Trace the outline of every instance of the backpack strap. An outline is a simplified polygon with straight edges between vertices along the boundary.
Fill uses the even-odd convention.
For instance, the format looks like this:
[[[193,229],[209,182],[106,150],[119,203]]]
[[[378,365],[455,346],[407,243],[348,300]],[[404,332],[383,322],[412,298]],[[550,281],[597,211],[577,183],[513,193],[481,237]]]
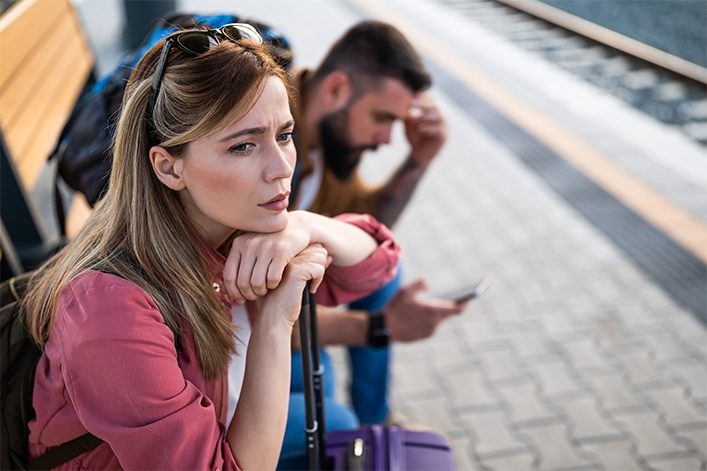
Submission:
[[[100,444],[104,441],[89,433],[88,433],[77,438],[62,444],[48,451],[42,455],[29,462],[26,466],[26,470],[44,470],[54,468],[68,461],[85,452],[95,449]]]

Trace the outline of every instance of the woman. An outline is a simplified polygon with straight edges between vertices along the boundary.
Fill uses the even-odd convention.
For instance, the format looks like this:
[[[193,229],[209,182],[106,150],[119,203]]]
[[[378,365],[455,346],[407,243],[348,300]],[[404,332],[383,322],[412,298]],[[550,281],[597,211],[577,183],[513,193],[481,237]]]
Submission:
[[[113,168],[108,192],[78,237],[42,268],[26,298],[27,326],[45,351],[37,367],[33,403],[37,416],[30,424],[30,452],[33,457],[89,431],[106,442],[63,465],[67,468],[98,469],[130,468],[151,469],[273,469],[277,463],[287,416],[290,369],[290,339],[305,284],[309,279],[320,303],[340,304],[382,287],[394,274],[399,251],[387,229],[368,217],[348,215],[337,221],[305,212],[286,212],[295,153],[292,141],[293,124],[284,74],[260,45],[257,33],[246,25],[233,24],[216,30],[178,32],[152,48],[138,64],[127,87],[115,140]],[[229,407],[226,374],[233,351],[237,351],[243,378],[237,399]]]

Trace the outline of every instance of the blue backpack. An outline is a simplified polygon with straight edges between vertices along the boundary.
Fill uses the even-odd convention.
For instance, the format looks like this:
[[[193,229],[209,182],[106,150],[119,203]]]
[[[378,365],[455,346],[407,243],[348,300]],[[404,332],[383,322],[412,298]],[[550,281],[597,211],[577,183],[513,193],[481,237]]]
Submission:
[[[130,54],[116,67],[97,82],[77,103],[61,134],[59,143],[50,158],[58,161],[57,171],[60,177],[74,190],[83,194],[88,202],[93,207],[107,189],[112,162],[111,147],[113,133],[119,114],[123,93],[131,72],[139,60],[155,43],[179,29],[200,26],[215,28],[234,22],[241,22],[253,25],[263,37],[264,43],[275,59],[283,68],[288,69],[293,60],[292,49],[286,36],[272,27],[262,22],[230,14],[204,15],[178,13],[160,19],[139,48]],[[56,206],[60,229],[64,231],[64,208],[56,191]]]

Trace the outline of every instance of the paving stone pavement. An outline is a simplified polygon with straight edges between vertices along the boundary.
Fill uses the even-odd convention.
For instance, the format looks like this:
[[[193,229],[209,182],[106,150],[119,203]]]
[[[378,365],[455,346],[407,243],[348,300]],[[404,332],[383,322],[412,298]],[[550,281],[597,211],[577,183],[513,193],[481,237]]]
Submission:
[[[450,96],[437,89],[432,90],[449,122],[449,141],[425,178],[395,230],[404,251],[404,276],[407,281],[425,277],[433,294],[491,275],[495,284],[462,314],[446,322],[432,339],[394,346],[392,402],[396,411],[445,434],[453,445],[459,470],[705,470],[707,459],[707,355],[704,326],[674,302],[617,247],[514,157],[503,143],[492,136]],[[682,160],[690,146],[676,133],[662,129],[588,86],[577,84],[563,72],[533,59],[523,65],[523,74],[494,76],[498,68],[490,61],[486,73],[547,113],[556,113],[573,132],[590,139],[609,156],[615,150],[620,165],[645,178],[655,178],[663,188],[670,180],[673,201],[690,200],[693,208],[707,201],[702,165]],[[264,2],[249,0],[237,4],[238,13],[264,19],[289,33],[300,65],[313,65],[333,39],[365,11],[359,2],[311,0],[294,8],[283,0]],[[397,128],[393,146],[363,163],[368,180],[380,182],[406,152],[402,131]],[[493,51],[500,39],[478,25],[464,24],[462,29],[483,40],[451,42],[482,62],[482,48]],[[402,18],[417,24],[430,7],[423,0],[386,2]],[[228,1],[184,1],[181,8],[196,11],[230,11],[235,7]],[[332,349],[337,367],[340,398],[345,399],[346,369],[343,349]],[[427,29],[450,35],[458,29],[438,24],[429,14]],[[600,117],[622,115],[623,134],[611,129],[617,126]],[[576,103],[561,90],[575,90],[585,101]],[[669,156],[654,149],[680,149]]]

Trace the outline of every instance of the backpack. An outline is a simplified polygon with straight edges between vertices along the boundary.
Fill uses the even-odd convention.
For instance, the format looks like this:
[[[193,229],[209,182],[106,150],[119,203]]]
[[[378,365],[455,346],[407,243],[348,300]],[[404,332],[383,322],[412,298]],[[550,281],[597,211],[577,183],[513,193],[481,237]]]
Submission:
[[[131,72],[141,57],[157,42],[180,28],[199,26],[215,28],[234,22],[243,22],[251,24],[260,32],[265,44],[277,62],[286,70],[293,60],[292,49],[287,37],[272,27],[262,22],[230,14],[220,15],[202,15],[178,13],[160,19],[140,48],[129,55],[115,68],[99,81],[78,101],[62,131],[59,143],[50,157],[57,160],[59,176],[74,190],[83,194],[92,208],[107,188],[112,164],[111,146],[114,130],[120,110],[123,93]],[[57,203],[56,207],[60,230],[64,231],[64,207]]]
[[[35,416],[32,403],[35,369],[42,352],[24,326],[21,314],[20,303],[28,284],[35,272],[28,272],[0,283],[0,382],[1,386],[0,399],[0,469],[48,469],[59,465],[88,450],[94,448],[103,441],[90,434],[86,434],[51,450],[28,463],[29,453],[28,449],[29,431],[28,424]]]

